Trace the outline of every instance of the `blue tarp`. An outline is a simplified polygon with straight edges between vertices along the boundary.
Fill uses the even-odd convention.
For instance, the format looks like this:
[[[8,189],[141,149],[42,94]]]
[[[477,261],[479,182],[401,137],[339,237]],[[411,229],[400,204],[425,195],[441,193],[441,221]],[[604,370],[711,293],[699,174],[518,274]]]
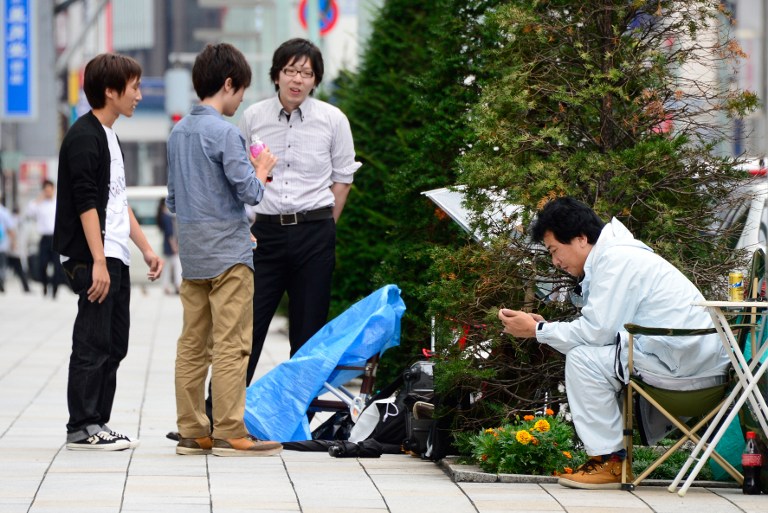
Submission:
[[[337,387],[360,373],[350,376],[348,371],[339,372],[335,370],[336,366],[362,366],[371,357],[400,344],[400,322],[406,306],[400,297],[400,289],[394,285],[387,285],[358,302],[327,324],[303,345],[290,360],[282,363],[248,387],[246,397],[245,424],[251,434],[261,439],[285,442],[312,439],[306,416],[307,409],[311,401],[322,391],[325,380]]]

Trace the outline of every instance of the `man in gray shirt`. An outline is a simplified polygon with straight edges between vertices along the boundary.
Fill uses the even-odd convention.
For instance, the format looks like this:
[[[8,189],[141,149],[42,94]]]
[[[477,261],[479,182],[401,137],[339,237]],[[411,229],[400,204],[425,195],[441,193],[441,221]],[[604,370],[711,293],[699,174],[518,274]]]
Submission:
[[[352,135],[347,117],[337,107],[310,97],[322,80],[324,69],[322,54],[314,44],[304,39],[292,39],[282,44],[274,53],[270,73],[277,95],[246,108],[240,123],[242,134],[248,141],[255,137],[266,143],[279,160],[273,171],[274,180],[267,185],[263,200],[255,207],[256,217],[251,230],[258,242],[254,257],[255,275],[253,346],[247,374],[247,383],[252,379],[271,320],[283,295],[287,292],[289,303],[289,335],[291,356],[327,322],[335,257],[336,223],[341,215],[355,172],[362,164],[356,162]]]

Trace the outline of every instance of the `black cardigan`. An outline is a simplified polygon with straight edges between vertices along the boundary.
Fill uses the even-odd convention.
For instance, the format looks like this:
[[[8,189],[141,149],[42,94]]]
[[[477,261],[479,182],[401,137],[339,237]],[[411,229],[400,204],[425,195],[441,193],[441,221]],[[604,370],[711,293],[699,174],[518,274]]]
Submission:
[[[110,152],[105,131],[101,123],[91,110],[75,122],[66,133],[60,149],[58,173],[56,216],[53,242],[54,250],[75,260],[92,262],[93,258],[87,243],[80,217],[82,213],[95,208],[99,219],[102,243],[104,239],[106,220],[106,209],[109,195],[110,173]]]

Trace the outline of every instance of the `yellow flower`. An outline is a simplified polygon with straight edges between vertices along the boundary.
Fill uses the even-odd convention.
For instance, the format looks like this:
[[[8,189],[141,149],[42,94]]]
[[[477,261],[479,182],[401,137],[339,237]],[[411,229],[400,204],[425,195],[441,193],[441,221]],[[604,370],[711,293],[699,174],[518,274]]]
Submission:
[[[529,421],[534,420],[535,417],[532,415],[526,415],[522,418],[526,421]]]
[[[562,453],[566,458],[571,459],[572,457],[571,453],[568,451],[562,451]]]
[[[527,431],[525,430],[521,430],[516,433],[516,440],[520,443],[524,445],[526,445],[532,441],[533,439],[532,435]]]
[[[495,432],[493,428],[489,428],[484,431],[487,434],[493,434]]]
[[[546,432],[550,430],[550,425],[546,420],[542,419],[535,423],[534,428],[535,429],[541,432]]]
[[[551,416],[553,416],[554,415],[554,411],[551,409],[547,408],[545,411],[546,415]]]

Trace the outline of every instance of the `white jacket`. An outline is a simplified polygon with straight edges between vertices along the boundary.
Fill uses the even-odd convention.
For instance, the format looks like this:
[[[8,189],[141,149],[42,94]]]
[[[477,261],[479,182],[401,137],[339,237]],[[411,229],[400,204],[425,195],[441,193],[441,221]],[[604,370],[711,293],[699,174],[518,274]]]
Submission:
[[[707,328],[713,326],[711,318],[703,307],[691,306],[691,302],[704,299],[698,289],[676,268],[634,237],[622,223],[614,218],[604,228],[586,260],[584,269],[585,275],[581,285],[584,302],[580,317],[573,321],[546,323],[537,333],[537,341],[549,345],[564,354],[579,345],[605,346],[616,343],[616,335],[620,333],[623,344],[622,361],[626,367],[626,342],[629,337],[623,327],[627,322],[649,327],[688,328]],[[730,362],[718,334],[686,337],[642,336],[635,337],[634,368],[644,376],[649,374],[665,378],[681,378],[721,376]]]

